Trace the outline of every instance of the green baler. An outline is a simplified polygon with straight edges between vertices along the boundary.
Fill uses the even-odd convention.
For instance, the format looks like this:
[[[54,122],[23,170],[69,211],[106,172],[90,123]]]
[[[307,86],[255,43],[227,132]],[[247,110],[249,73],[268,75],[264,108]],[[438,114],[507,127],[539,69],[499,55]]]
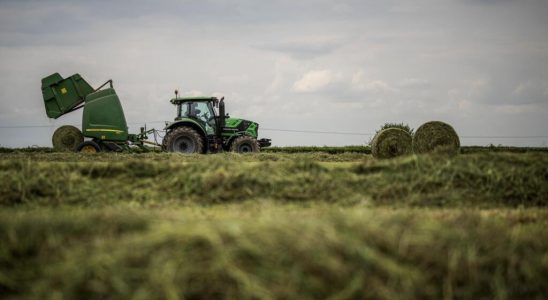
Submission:
[[[129,134],[123,108],[110,80],[95,90],[79,74],[75,74],[65,79],[61,77],[57,72],[42,79],[42,92],[47,116],[55,119],[83,107],[82,131],[73,126],[63,126],[56,130],[53,136],[53,145],[56,150],[94,152],[105,150],[118,151],[128,149],[130,145],[135,145],[143,148],[143,143],[146,143],[147,135],[143,129],[140,134]],[[84,141],[84,137],[92,140]],[[104,88],[108,83],[109,87]]]

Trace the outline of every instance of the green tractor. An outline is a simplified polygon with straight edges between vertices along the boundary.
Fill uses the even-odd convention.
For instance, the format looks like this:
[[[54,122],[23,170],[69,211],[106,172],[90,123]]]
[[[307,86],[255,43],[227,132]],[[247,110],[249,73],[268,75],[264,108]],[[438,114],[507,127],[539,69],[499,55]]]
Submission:
[[[259,123],[237,118],[232,118],[225,114],[225,108],[224,97],[220,99],[213,97],[178,97],[178,92],[175,90],[175,97],[169,101],[177,107],[177,115],[174,121],[166,124],[166,132],[162,144],[163,149],[170,152],[195,153],[199,153],[227,151],[242,153],[255,152],[259,152],[261,148],[270,146],[270,139],[258,139],[258,133]]]

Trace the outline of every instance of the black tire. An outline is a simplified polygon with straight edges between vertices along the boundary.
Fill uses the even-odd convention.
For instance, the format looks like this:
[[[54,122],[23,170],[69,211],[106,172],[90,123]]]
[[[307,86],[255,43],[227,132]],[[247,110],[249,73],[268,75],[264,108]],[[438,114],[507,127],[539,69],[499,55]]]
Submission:
[[[78,146],[77,151],[77,152],[86,153],[96,153],[101,152],[101,148],[96,142],[92,141],[85,141]]]
[[[198,132],[192,128],[188,127],[179,127],[174,129],[165,136],[163,143],[165,146],[165,150],[170,152],[189,153],[187,154],[196,153],[202,153],[204,148],[204,144],[202,136]]]
[[[254,138],[250,136],[241,136],[236,138],[235,138],[230,147],[230,151],[240,153],[256,153],[260,151],[260,147],[258,141]]]
[[[69,125],[65,125],[56,129],[52,137],[52,144],[55,151],[62,151],[60,152],[70,151],[72,152],[77,151],[78,147],[84,142],[84,137],[81,131],[77,128],[73,126]]]

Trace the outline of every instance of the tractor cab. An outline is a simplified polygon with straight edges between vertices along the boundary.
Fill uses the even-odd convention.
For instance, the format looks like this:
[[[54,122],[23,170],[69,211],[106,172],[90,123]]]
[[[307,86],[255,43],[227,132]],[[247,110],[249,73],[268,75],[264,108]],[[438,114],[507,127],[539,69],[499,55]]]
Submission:
[[[216,109],[218,106],[219,100],[214,97],[184,97],[186,98],[172,99],[171,102],[177,106],[177,114],[175,120],[176,121],[187,119],[191,119],[199,123],[206,131],[206,135],[214,135],[218,127],[216,123],[220,121]]]

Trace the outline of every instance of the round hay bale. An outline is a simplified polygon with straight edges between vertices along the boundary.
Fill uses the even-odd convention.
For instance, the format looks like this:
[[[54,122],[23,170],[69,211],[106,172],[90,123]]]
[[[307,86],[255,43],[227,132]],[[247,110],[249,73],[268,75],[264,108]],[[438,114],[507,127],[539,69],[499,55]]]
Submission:
[[[73,126],[69,125],[65,125],[56,129],[52,137],[52,142],[54,150],[63,152],[66,151],[76,151],[78,146],[83,143],[84,139],[82,132],[77,128]]]
[[[460,140],[455,130],[450,125],[440,121],[430,121],[420,126],[417,130],[413,138],[413,150],[416,154],[429,153],[433,152],[438,153],[444,153],[452,155],[457,154],[460,148]]]
[[[376,134],[372,141],[371,146],[372,155],[376,158],[391,158],[412,153],[412,138],[408,131],[398,128],[388,128],[380,131]]]

